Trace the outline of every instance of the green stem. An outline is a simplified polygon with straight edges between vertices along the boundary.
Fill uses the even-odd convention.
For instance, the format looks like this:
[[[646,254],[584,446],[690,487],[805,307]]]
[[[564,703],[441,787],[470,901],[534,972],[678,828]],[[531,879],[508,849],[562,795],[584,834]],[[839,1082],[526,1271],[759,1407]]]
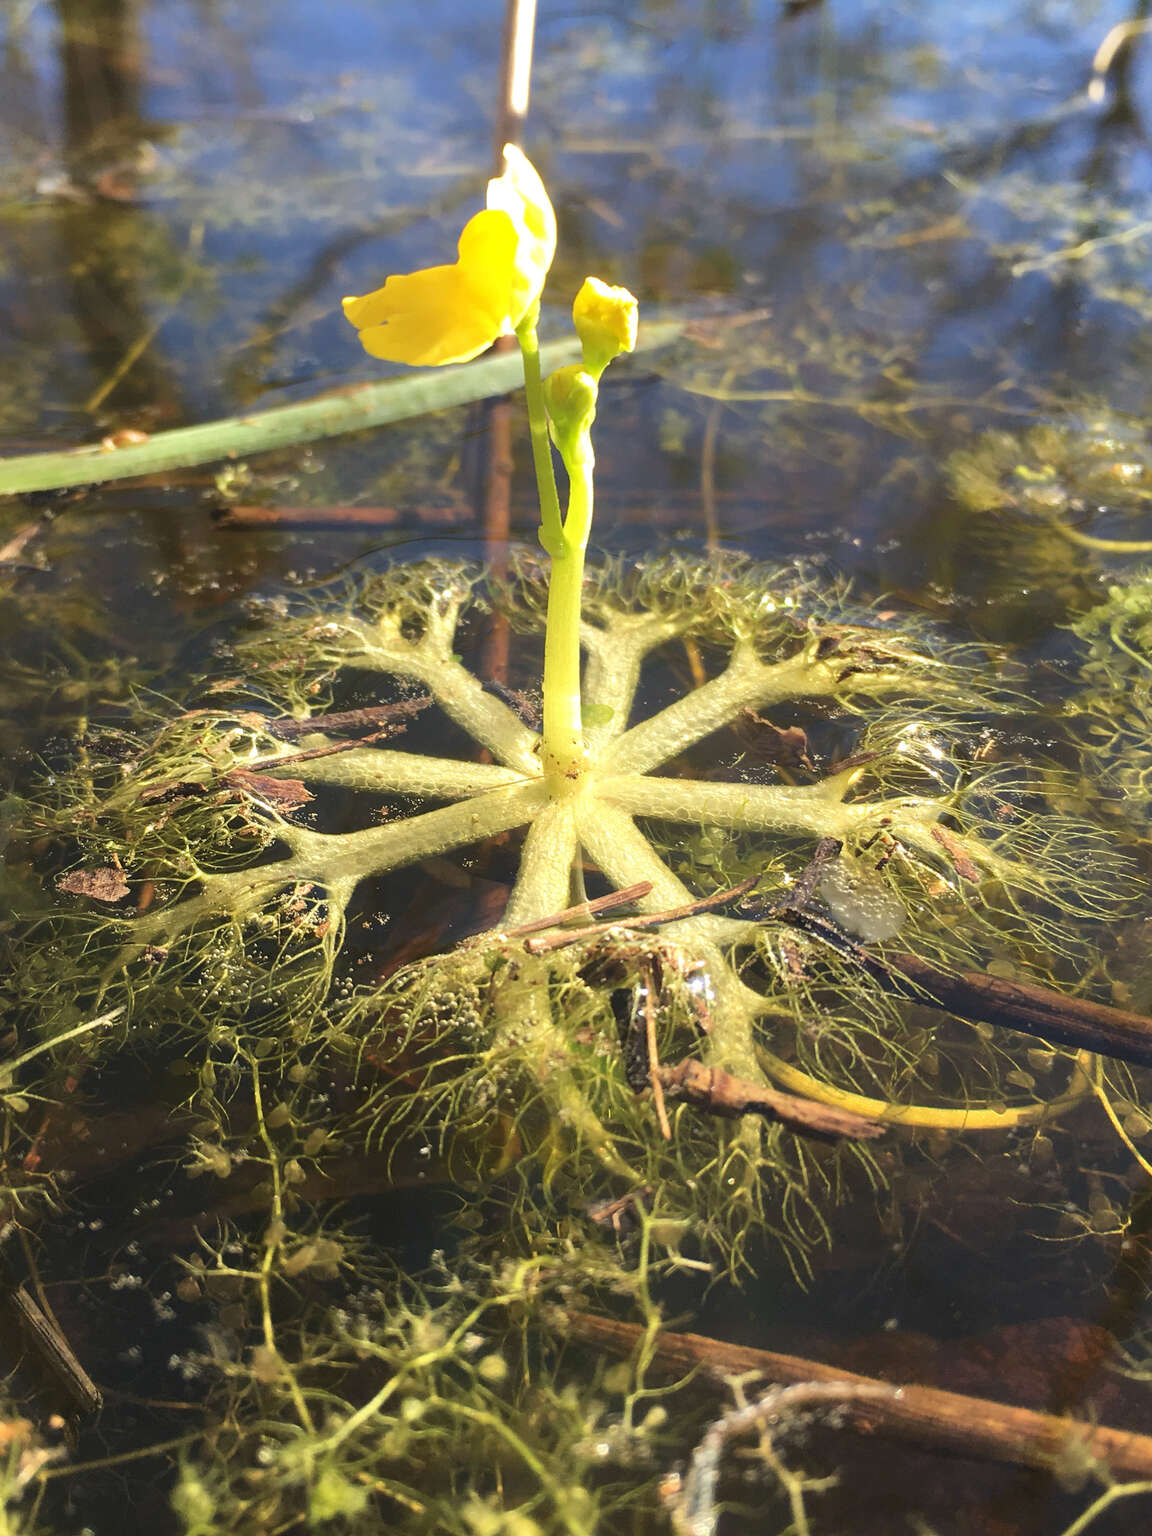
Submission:
[[[569,439],[558,437],[558,445],[569,477],[570,491],[567,513],[562,515],[557,494],[536,327],[539,305],[535,305],[516,330],[524,362],[526,399],[541,511],[540,542],[551,560],[546,630],[543,690],[543,763],[553,796],[563,793],[581,779],[585,764],[580,695],[580,622],[585,556],[592,518],[594,457],[588,429]]]
[[[581,674],[580,625],[585,558],[593,510],[593,477],[594,459],[588,434],[582,434],[573,453],[564,456],[570,483],[569,506],[557,547],[549,551],[552,557],[547,612],[543,688],[543,764],[554,794],[572,786],[583,774],[585,759],[581,712]]]
[[[245,456],[412,418],[509,391],[517,386],[520,366],[513,354],[487,357],[458,367],[439,368],[374,383],[350,386],[312,400],[154,434],[144,443],[106,449],[97,444],[0,460],[0,496],[113,481]],[[574,338],[546,342],[534,362],[538,394],[541,360],[549,368],[572,361],[580,355],[580,343]],[[682,323],[671,321],[647,326],[638,349],[666,346],[682,334]]]
[[[27,1062],[65,1042],[115,1021],[124,1011],[122,1005],[96,1018],[37,1044],[19,1056],[5,1062],[0,1069],[0,1091],[6,1091],[11,1084],[16,1074]]]
[[[543,389],[540,350],[536,327],[539,311],[538,302],[524,318],[516,332],[522,356],[531,443],[541,511],[540,541],[546,552],[555,559],[563,538],[563,525],[556,484]]]

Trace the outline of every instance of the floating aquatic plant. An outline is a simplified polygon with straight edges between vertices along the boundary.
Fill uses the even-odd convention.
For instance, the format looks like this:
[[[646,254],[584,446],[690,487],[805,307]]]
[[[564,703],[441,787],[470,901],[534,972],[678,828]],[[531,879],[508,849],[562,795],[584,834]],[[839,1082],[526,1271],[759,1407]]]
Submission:
[[[1012,1059],[987,1042],[977,1067],[908,1022],[854,964],[753,906],[679,916],[650,936],[574,929],[563,948],[519,935],[583,898],[584,879],[614,891],[642,885],[641,913],[672,913],[747,878],[781,901],[820,838],[838,838],[844,851],[821,875],[820,901],[858,936],[948,961],[1076,948],[1072,920],[1109,909],[1121,865],[1087,824],[1044,811],[1045,779],[978,763],[998,685],[923,627],[871,614],[791,573],[731,560],[701,564],[674,558],[594,572],[584,595],[585,762],[552,794],[538,733],[465,665],[470,621],[494,605],[524,637],[539,632],[546,594],[531,562],[500,583],[450,563],[396,567],[350,590],[311,597],[306,612],[265,611],[255,632],[232,647],[231,708],[203,707],[159,724],[152,737],[104,736],[31,818],[79,863],[56,877],[77,911],[43,920],[50,945],[28,947],[23,974],[43,1020],[58,999],[58,1029],[92,1006],[202,1037],[219,1055],[239,1042],[283,1063],[323,1047],[355,1060],[370,1083],[367,1136],[431,1138],[469,1178],[533,1150],[550,1180],[610,1197],[648,1186],[664,1214],[735,1256],[750,1221],[804,1247],[822,1230],[805,1203],[808,1182],[837,1182],[821,1155],[754,1115],[724,1125],[677,1101],[666,1136],[626,1070],[628,1020],[650,1001],[658,1065],[693,1057],[748,1084],[778,1087],[881,1122],[1005,1128],[1045,1116],[1030,1094],[1010,1109]],[[382,985],[353,987],[338,963],[348,921],[376,923],[357,891],[396,871],[511,835],[521,840],[501,926],[451,953],[407,966]],[[358,724],[423,727],[425,697],[494,762],[427,754],[339,735],[346,690],[375,699]],[[737,726],[777,741],[801,719],[818,760],[792,769],[742,763]],[[647,715],[637,701],[689,653],[709,658],[715,674]],[[325,832],[301,816],[339,795],[361,807],[352,830]],[[83,873],[118,869],[118,884],[86,886]]]
[[[1152,584],[1146,572],[1109,585],[1102,600],[1087,609],[1069,627],[1087,649],[1081,667],[1085,687],[1071,701],[1070,712],[1085,742],[1101,765],[1105,765],[1122,795],[1122,806],[1142,812],[1146,809],[1152,787],[1152,759],[1149,755],[1149,724],[1152,717]]]
[[[592,514],[592,429],[602,369],[636,337],[632,296],[589,279],[575,303],[584,363],[540,379],[534,313],[550,256],[547,194],[516,155],[455,265],[394,280],[349,310],[377,354],[449,362],[511,328],[524,349],[547,567],[524,555],[501,575],[442,559],[399,565],[299,600],[260,603],[187,708],[143,697],[60,753],[37,793],[12,807],[11,863],[50,870],[7,983],[19,1026],[36,1036],[1,1089],[14,1154],[35,1194],[41,1105],[67,1098],[62,1078],[124,1055],[181,1064],[172,1120],[186,1174],[237,1189],[232,1218],[260,1212],[260,1233],[208,1241],[185,1264],[182,1299],[228,1295],[234,1314],[205,1357],[182,1362],[209,1379],[210,1444],[185,1446],[173,1504],[189,1532],[286,1530],[298,1524],[524,1535],[621,1529],[647,1502],[663,1424],[641,1353],[620,1372],[571,1372],[547,1341],[570,1308],[628,1295],[654,1336],[661,1322],[649,1283],[659,1267],[738,1271],[756,1233],[776,1236],[797,1268],[827,1233],[823,1208],[855,1170],[882,1179],[872,1134],[880,1127],[1028,1132],[1094,1088],[1081,1063],[1039,1087],[1014,1042],[951,1020],[934,1026],[879,989],[860,956],[909,951],[943,965],[993,962],[1053,979],[1082,946],[1079,925],[1117,908],[1126,867],[1091,825],[1053,808],[1071,778],[1001,747],[998,727],[1019,707],[992,654],[957,646],[909,615],[865,607],[801,570],[672,555],[584,568]],[[398,1180],[407,1158],[502,1201],[502,1235],[482,1263],[441,1265],[432,1290],[370,1277],[371,1257],[309,1208],[348,1186],[378,1150]],[[500,922],[454,949],[373,977],[371,949],[404,901],[404,871],[480,857],[510,891]],[[505,621],[520,640],[507,683],[488,681],[477,658],[484,625]],[[630,892],[632,921],[588,923],[596,902]],[[571,500],[560,511],[548,433],[567,468]],[[784,919],[815,904],[829,921],[819,933]]]
[[[898,999],[878,997],[865,971],[772,915],[821,839],[841,845],[813,892],[848,930],[876,945],[891,941],[942,961],[1013,954],[1043,964],[1077,942],[1071,921],[1112,907],[1119,864],[1087,824],[1047,813],[1051,776],[980,764],[994,711],[1013,707],[988,658],[947,646],[923,624],[861,609],[795,571],[670,557],[585,571],[592,506],[592,431],[601,372],[636,340],[634,299],[590,278],[573,307],[585,359],[540,382],[533,327],[555,235],[548,197],[529,163],[514,152],[452,266],[397,279],[347,307],[367,344],[383,355],[446,363],[470,352],[480,331],[514,329],[525,351],[547,570],[525,558],[499,581],[453,562],[402,565],[294,608],[266,605],[202,708],[95,740],[30,818],[32,834],[66,839],[56,883],[79,910],[41,920],[46,944],[30,946],[18,985],[35,992],[42,1029],[74,1028],[86,1007],[201,1035],[211,1050],[288,1063],[323,1047],[353,1058],[367,1079],[370,1135],[435,1137],[455,1170],[486,1174],[530,1150],[551,1180],[613,1198],[644,1188],[665,1215],[736,1263],[748,1229],[767,1224],[801,1250],[823,1230],[807,1203],[809,1185],[838,1183],[825,1158],[784,1135],[769,1096],[782,1088],[870,1122],[1003,1130],[1051,1112],[1027,1092],[1009,1107],[1014,1062],[997,1047],[957,1051],[908,1026]],[[515,837],[510,897],[499,927],[460,950],[407,967],[382,985],[354,987],[339,961],[350,915],[364,923],[364,889],[399,870]],[[520,672],[531,687],[528,636],[544,637],[540,729],[466,664],[471,622],[492,607],[523,637]],[[593,930],[545,948],[526,934],[585,901],[587,879],[610,891],[634,890],[640,914],[664,916],[657,940]],[[661,1079],[683,1060],[728,1077],[761,1112],[702,1119],[679,1078]],[[381,743],[430,701],[459,734],[459,755],[438,755]],[[351,830],[327,830],[304,819],[339,795],[362,804]],[[570,503],[560,512],[547,433],[568,469]],[[767,740],[769,762],[741,761],[735,731]],[[742,881],[760,895],[713,911],[709,898]],[[828,737],[813,761],[802,720]]]

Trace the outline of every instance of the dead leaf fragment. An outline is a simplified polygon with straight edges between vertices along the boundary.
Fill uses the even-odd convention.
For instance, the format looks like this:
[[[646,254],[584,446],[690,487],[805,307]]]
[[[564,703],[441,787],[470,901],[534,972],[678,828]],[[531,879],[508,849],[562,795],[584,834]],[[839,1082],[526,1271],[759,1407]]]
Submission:
[[[863,1140],[878,1138],[886,1132],[883,1124],[837,1107],[823,1104],[740,1078],[693,1058],[686,1058],[674,1067],[656,1068],[663,1087],[673,1096],[684,1099],[709,1113],[724,1117],[734,1118],[746,1114],[759,1114],[778,1119],[798,1130],[821,1136],[846,1137]]]
[[[25,525],[17,530],[9,540],[0,547],[0,564],[7,564],[17,562],[25,547],[42,527],[42,522],[34,522]]]
[[[779,727],[747,706],[741,712],[742,717],[757,729],[752,739],[756,761],[765,764],[771,764],[787,768],[801,768],[814,772],[808,753],[808,741],[806,733],[800,726]]]
[[[56,879],[56,888],[67,893],[91,897],[109,903],[121,902],[129,893],[129,887],[120,868],[112,866],[106,866],[91,870],[76,869]]]
[[[283,812],[290,812],[313,800],[314,796],[300,779],[277,777],[244,769],[234,769],[224,776],[223,782],[230,787],[242,790],[258,796]]]
[[[972,860],[960,839],[946,828],[935,822],[931,828],[932,837],[943,847],[950,857],[957,874],[961,879],[973,883],[979,883],[981,878],[980,871]]]
[[[149,441],[149,434],[132,428],[124,428],[113,432],[102,438],[100,446],[106,452],[111,452],[121,448],[144,444]]]

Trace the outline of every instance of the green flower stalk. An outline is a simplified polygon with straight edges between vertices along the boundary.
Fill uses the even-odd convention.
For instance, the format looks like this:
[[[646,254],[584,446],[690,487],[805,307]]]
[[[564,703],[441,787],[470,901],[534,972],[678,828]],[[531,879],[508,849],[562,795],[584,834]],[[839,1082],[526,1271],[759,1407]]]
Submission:
[[[568,795],[583,776],[586,758],[581,714],[580,620],[585,557],[592,519],[594,458],[591,439],[600,375],[615,355],[635,349],[638,301],[627,291],[588,277],[576,298],[572,317],[584,352],[583,366],[564,367],[545,382],[541,377],[537,328],[541,291],[556,250],[555,215],[538,172],[515,146],[505,146],[506,173],[489,183],[486,209],[469,220],[460,238],[456,263],[389,278],[374,294],[344,300],[345,312],[370,355],[417,366],[464,362],[505,334],[515,334],[522,352],[533,458],[541,510],[540,542],[552,562],[545,643],[542,761],[551,797]],[[567,513],[560,511],[549,438],[554,441],[568,473],[570,492]]]
[[[598,391],[595,379],[577,365],[556,371],[546,382],[544,391],[553,437],[570,480],[569,506],[557,540],[544,544],[551,559],[545,642],[543,745],[544,769],[555,796],[582,777],[585,760],[580,693],[580,619],[585,557],[592,519],[594,455],[590,438]]]
[[[584,364],[559,368],[546,382],[543,393],[553,439],[568,473],[570,492],[567,514],[556,533],[542,520],[541,541],[552,561],[545,641],[543,748],[545,770],[554,796],[581,780],[585,764],[580,689],[580,621],[585,559],[594,506],[594,452],[590,435],[597,407],[599,377],[613,357],[635,348],[638,304],[629,292],[588,277],[574,302],[573,320],[584,351]],[[545,487],[541,486],[541,503],[545,506]]]

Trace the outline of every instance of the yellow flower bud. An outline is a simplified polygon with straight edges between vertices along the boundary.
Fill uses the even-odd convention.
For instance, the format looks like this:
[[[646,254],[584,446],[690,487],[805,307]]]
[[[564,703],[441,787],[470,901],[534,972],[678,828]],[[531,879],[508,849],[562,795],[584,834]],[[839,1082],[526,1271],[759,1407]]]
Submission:
[[[608,363],[621,353],[633,351],[636,345],[638,317],[638,301],[626,288],[611,286],[594,277],[587,277],[574,302],[573,311],[574,324],[583,346],[585,368],[598,377]]]
[[[574,454],[583,457],[591,453],[590,431],[596,412],[598,389],[596,378],[577,363],[558,369],[545,380],[543,388],[552,437],[566,463]]]

